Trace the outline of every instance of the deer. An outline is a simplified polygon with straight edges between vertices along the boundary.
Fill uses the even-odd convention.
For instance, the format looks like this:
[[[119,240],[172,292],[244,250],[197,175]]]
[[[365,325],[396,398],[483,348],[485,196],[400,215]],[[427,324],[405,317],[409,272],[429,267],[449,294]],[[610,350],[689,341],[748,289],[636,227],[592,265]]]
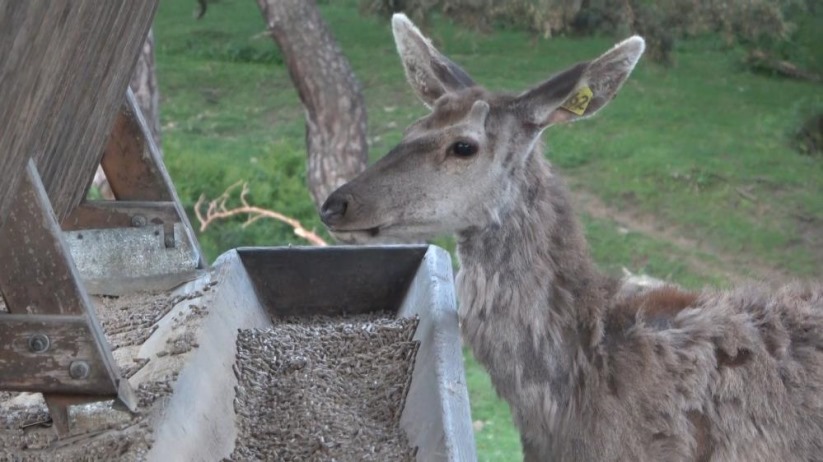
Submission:
[[[475,83],[468,73],[438,50],[405,15],[396,13],[391,20],[394,38],[410,87],[431,112],[410,125],[397,146],[355,178],[332,193],[319,210],[322,221],[338,241],[353,244],[417,242],[448,234],[455,235],[459,269],[455,282],[462,335],[491,378],[498,395],[507,401],[520,436],[525,461],[823,461],[823,285],[813,281],[788,283],[776,288],[757,281],[725,289],[687,290],[671,283],[642,289],[628,287],[622,279],[604,274],[595,266],[567,188],[544,155],[541,137],[546,128],[591,117],[613,100],[644,52],[645,42],[639,35],[628,38],[593,60],[577,63],[519,94],[493,93]]]

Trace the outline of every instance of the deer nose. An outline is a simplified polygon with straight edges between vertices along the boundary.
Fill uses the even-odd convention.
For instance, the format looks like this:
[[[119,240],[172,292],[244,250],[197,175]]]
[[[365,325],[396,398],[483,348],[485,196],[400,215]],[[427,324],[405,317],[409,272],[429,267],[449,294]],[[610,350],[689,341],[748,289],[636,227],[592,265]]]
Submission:
[[[348,207],[348,198],[344,195],[333,193],[324,203],[321,208],[321,219],[328,227],[339,223],[343,219]]]

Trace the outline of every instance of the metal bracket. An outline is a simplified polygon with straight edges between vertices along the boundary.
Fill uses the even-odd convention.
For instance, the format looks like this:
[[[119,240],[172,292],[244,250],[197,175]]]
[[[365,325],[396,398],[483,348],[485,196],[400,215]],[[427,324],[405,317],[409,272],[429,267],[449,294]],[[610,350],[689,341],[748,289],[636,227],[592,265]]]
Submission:
[[[198,268],[200,256],[190,239],[182,223],[138,227],[105,229],[92,229],[63,232],[79,272],[88,291],[95,294],[116,295],[135,290],[166,290],[172,287],[164,286],[176,279],[175,275],[191,273]]]

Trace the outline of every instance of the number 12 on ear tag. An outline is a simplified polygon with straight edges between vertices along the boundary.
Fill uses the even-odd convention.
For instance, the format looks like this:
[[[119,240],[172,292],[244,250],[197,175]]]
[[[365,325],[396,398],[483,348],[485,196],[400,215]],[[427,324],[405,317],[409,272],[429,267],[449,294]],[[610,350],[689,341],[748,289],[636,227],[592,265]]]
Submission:
[[[561,107],[570,111],[580,116],[584,114],[586,109],[592,98],[593,93],[587,85],[578,90],[575,94],[564,103]]]

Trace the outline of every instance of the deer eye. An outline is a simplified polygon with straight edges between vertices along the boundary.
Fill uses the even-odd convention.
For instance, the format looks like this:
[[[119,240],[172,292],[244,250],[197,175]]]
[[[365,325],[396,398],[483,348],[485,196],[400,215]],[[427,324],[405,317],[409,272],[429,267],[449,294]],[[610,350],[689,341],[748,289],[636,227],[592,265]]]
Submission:
[[[477,153],[478,149],[477,145],[473,143],[465,141],[457,141],[450,146],[448,153],[457,157],[466,158],[470,157]]]

